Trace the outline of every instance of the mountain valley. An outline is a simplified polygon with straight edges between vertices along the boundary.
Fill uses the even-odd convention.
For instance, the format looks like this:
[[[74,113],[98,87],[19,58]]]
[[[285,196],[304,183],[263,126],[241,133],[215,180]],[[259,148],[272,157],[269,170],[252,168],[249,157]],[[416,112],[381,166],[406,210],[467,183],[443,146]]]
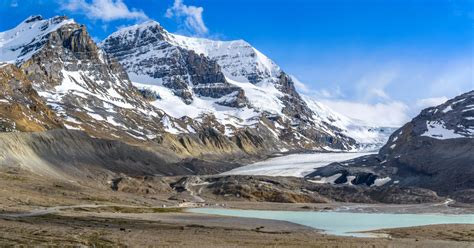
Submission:
[[[150,234],[149,224],[167,233],[177,230],[198,240],[205,233],[215,232],[220,236],[251,237],[252,245],[258,247],[258,235],[274,237],[288,234],[288,240],[297,241],[307,247],[318,241],[322,245],[359,244],[357,238],[334,239],[307,227],[285,222],[206,216],[182,212],[187,208],[204,207],[255,209],[257,205],[267,210],[316,211],[338,211],[365,203],[372,212],[390,211],[392,205],[415,212],[431,211],[452,214],[473,214],[474,197],[474,91],[466,92],[440,105],[427,108],[402,127],[377,126],[338,113],[311,96],[300,94],[295,85],[296,79],[245,40],[221,41],[169,33],[156,20],[121,28],[97,44],[84,26],[63,15],[45,19],[40,16],[31,16],[12,29],[0,33],[0,176],[0,222],[13,228],[11,233],[3,228],[0,234],[0,246],[24,242],[17,234],[35,236],[44,222],[52,228],[46,239],[59,243],[55,236],[69,220],[82,230],[90,223],[94,225],[82,236],[73,237],[64,244],[107,245],[130,242],[151,245],[141,239]],[[455,227],[468,234],[457,236],[454,231],[443,231],[443,244],[468,245],[472,240],[472,230],[463,226]],[[136,228],[141,232],[123,242],[120,234]],[[388,245],[390,240],[368,240],[368,245]],[[171,237],[166,245],[171,246],[183,238],[170,233]],[[403,229],[384,231],[395,235],[405,235]],[[107,233],[110,242],[100,239],[100,232]],[[421,242],[428,247],[434,243],[428,239]],[[157,222],[146,219],[156,213]],[[408,244],[406,240],[398,239],[399,244]],[[435,226],[424,233],[439,229]],[[38,238],[38,245],[46,241]]]

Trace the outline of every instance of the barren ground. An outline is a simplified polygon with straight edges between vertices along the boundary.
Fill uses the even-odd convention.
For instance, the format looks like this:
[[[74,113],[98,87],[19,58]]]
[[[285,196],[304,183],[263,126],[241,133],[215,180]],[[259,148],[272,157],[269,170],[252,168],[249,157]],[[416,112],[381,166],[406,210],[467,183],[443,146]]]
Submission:
[[[172,207],[179,203],[170,199],[166,192],[158,192],[152,195],[145,195],[112,191],[101,185],[82,184],[77,182],[62,182],[13,171],[2,171],[0,177],[0,247],[17,245],[38,246],[48,245],[70,246],[83,245],[101,247],[120,246],[145,247],[323,247],[473,247],[474,225],[439,225],[386,230],[380,232],[390,234],[393,238],[359,238],[328,236],[310,228],[286,222],[278,221],[204,215],[182,212],[183,209]],[[292,204],[241,202],[210,202],[209,204],[236,208],[316,211],[322,209],[341,209],[346,208],[356,211],[376,211],[405,208],[420,211],[420,209],[453,212],[472,213],[472,208],[453,208],[442,205],[423,206],[409,205],[405,206],[341,204]],[[48,207],[79,205],[69,208],[56,208],[50,212]],[[20,213],[36,213],[29,216]]]

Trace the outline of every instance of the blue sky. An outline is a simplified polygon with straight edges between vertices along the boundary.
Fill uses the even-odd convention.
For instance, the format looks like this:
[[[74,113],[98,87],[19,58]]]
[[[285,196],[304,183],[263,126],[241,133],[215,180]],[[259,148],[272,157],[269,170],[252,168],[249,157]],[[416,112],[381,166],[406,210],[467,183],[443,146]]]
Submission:
[[[46,17],[65,14],[86,25],[94,38],[100,40],[120,27],[151,19],[157,20],[169,31],[189,35],[206,37],[214,39],[244,39],[271,58],[287,72],[295,76],[303,83],[298,84],[300,92],[313,96],[339,111],[350,116],[367,120],[372,123],[387,125],[399,125],[415,115],[421,108],[437,103],[474,88],[474,11],[474,0],[384,0],[357,1],[343,0],[153,0],[146,1],[110,0],[0,0],[0,31],[11,28],[30,15],[40,14]],[[381,114],[387,117],[380,121]]]

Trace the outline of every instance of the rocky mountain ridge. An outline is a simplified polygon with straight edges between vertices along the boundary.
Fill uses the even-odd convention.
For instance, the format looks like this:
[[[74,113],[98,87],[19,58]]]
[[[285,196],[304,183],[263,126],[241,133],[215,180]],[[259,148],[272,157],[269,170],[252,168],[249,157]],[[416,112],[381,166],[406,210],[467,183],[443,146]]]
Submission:
[[[9,85],[21,80],[30,82],[34,93],[39,95],[38,99],[54,113],[57,124],[29,131],[42,131],[57,128],[77,129],[85,132],[94,137],[119,140],[133,144],[165,147],[184,157],[223,156],[232,157],[245,157],[249,154],[268,154],[278,150],[276,140],[262,143],[268,132],[253,130],[241,130],[231,139],[219,132],[211,120],[204,122],[197,122],[189,118],[178,119],[168,115],[148,102],[137,88],[130,83],[127,74],[115,60],[97,47],[87,32],[86,27],[64,17],[57,17],[47,20],[38,16],[29,18],[12,30],[1,33],[1,47],[0,61],[18,67],[18,75],[14,80],[4,79]],[[9,107],[2,117],[5,123],[15,123],[20,121],[14,118],[6,119],[7,116],[13,116]],[[5,99],[2,104],[7,105],[16,104]],[[20,57],[10,60],[13,51]],[[12,66],[4,64],[0,70],[6,70]],[[12,131],[28,131],[27,129],[12,129]],[[11,73],[6,72],[2,75],[10,77]],[[174,132],[177,130],[186,130],[186,132]]]
[[[307,101],[301,97],[294,87],[293,79],[278,67],[274,62],[243,40],[231,41],[218,41],[200,38],[187,37],[170,33],[157,22],[152,21],[124,28],[110,35],[100,45],[106,52],[115,56],[127,71],[135,86],[160,96],[151,103],[176,118],[188,117],[199,120],[204,116],[211,116],[223,127],[225,135],[232,136],[235,131],[245,127],[252,128],[262,123],[277,139],[290,146],[305,149],[335,149],[344,150],[359,149],[365,146],[350,137],[342,125],[336,126],[310,108]],[[208,68],[201,69],[209,80],[194,76],[196,71],[192,67]],[[201,59],[194,62],[189,61],[189,56]],[[212,93],[201,94],[203,88]]]
[[[41,132],[57,129],[79,130],[92,138],[118,141],[143,148],[152,148],[159,155],[173,154],[173,163],[192,158],[227,163],[260,159],[277,152],[288,151],[335,149],[347,150],[357,148],[358,144],[351,138],[342,133],[340,128],[332,125],[317,115],[296,92],[292,79],[269,59],[245,42],[222,42],[191,38],[170,34],[154,22],[150,22],[122,30],[101,44],[105,52],[92,40],[85,27],[64,16],[44,19],[40,16],[32,16],[11,30],[0,33],[0,82],[5,90],[0,96],[0,129],[6,132]],[[137,79],[150,84],[132,83],[128,78]],[[164,162],[153,166],[161,167]]]
[[[309,174],[307,178],[318,180],[328,180],[335,184],[378,185],[392,185],[421,187],[433,190],[443,195],[448,195],[454,198],[461,199],[466,202],[474,202],[474,91],[470,91],[447,101],[443,104],[425,109],[415,118],[393,133],[386,144],[380,150],[378,154],[363,157],[339,163],[334,163]]]

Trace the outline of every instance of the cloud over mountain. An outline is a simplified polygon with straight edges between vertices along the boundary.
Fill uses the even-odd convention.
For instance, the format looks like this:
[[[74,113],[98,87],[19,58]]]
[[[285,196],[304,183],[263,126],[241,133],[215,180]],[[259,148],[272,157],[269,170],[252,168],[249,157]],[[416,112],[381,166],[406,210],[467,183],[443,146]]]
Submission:
[[[202,14],[204,10],[202,7],[191,6],[183,4],[183,0],[175,0],[173,6],[167,9],[165,17],[170,18],[175,18],[185,31],[196,35],[201,36],[208,33],[208,29],[203,20]]]
[[[145,20],[149,19],[147,15],[141,10],[132,8],[133,9],[129,9],[127,5],[121,0],[94,0],[90,1],[82,0],[67,0],[65,1],[61,1],[61,7],[65,10],[73,12],[79,13],[85,16],[89,19],[96,20],[101,20],[106,22],[115,20],[126,19]]]

